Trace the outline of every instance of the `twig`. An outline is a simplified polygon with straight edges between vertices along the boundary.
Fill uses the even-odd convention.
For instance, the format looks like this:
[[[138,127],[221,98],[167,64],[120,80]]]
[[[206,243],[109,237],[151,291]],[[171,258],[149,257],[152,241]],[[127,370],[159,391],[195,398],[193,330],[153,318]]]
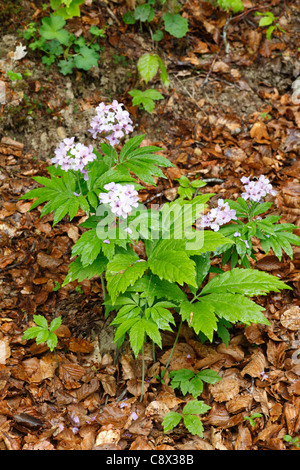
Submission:
[[[208,72],[205,79],[200,86],[200,88],[203,88],[207,83],[213,70],[213,68],[215,64],[217,58],[220,52],[220,49],[215,55],[213,59],[212,63]]]

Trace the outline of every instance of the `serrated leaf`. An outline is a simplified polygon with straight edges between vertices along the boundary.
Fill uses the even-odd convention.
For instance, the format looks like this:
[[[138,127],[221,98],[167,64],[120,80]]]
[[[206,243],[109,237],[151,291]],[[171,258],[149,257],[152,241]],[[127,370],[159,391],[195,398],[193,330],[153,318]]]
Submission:
[[[207,411],[212,408],[208,405],[207,405],[202,401],[195,400],[191,400],[185,405],[183,409],[183,413],[184,415],[193,414],[203,414],[207,412]]]
[[[79,55],[74,56],[74,63],[77,68],[80,69],[87,71],[91,69],[93,66],[97,67],[98,65],[99,55],[96,51],[92,49],[87,46],[84,46],[80,48]]]
[[[162,424],[165,433],[171,430],[178,425],[182,418],[180,414],[176,412],[170,412],[166,414],[162,422]]]
[[[69,39],[69,33],[67,30],[63,29],[66,23],[62,16],[55,16],[51,13],[50,17],[46,17],[42,18],[42,24],[39,29],[39,32],[44,39],[49,40],[56,39],[60,43],[64,45],[68,45]]]
[[[146,261],[142,260],[140,261],[137,255],[136,256],[128,254],[120,254],[115,256],[111,262],[107,266],[107,270],[106,274],[107,280],[107,288],[111,298],[113,304],[120,293],[124,293],[128,287],[134,284],[137,280],[137,279],[143,275],[148,266]]]
[[[180,310],[180,314],[183,320],[186,320],[189,325],[194,329],[196,334],[199,334],[201,331],[211,342],[213,339],[213,335],[217,328],[217,318],[215,314],[215,307],[207,303],[202,302],[201,298],[199,302],[192,303],[188,301],[182,302]]]
[[[176,282],[181,285],[185,283],[196,286],[195,276],[196,274],[194,261],[190,259],[184,250],[178,250],[174,240],[162,240],[157,245],[148,259],[148,265],[152,272],[162,279],[165,279],[170,282]]]
[[[136,357],[137,357],[143,346],[145,338],[145,328],[142,319],[141,319],[137,321],[136,321],[130,329],[129,334],[130,345],[135,356]]]
[[[96,229],[91,229],[91,230],[84,232],[74,245],[72,249],[72,257],[76,256],[76,255],[80,256],[81,264],[85,267],[92,264],[98,256],[101,250],[103,245],[103,241],[98,237]]]
[[[145,82],[147,84],[150,80],[154,78],[158,71],[159,67],[159,62],[156,55],[152,55],[148,53],[146,53],[138,60],[137,67],[139,73],[141,77]]]
[[[36,324],[44,329],[48,329],[48,324],[47,320],[44,316],[40,315],[33,315],[33,319]]]
[[[203,309],[214,307],[215,314],[219,317],[223,318],[231,323],[241,322],[247,325],[259,323],[267,325],[270,325],[270,323],[263,314],[264,308],[254,302],[248,298],[240,294],[222,293],[221,294],[214,293],[203,296],[199,300],[203,305]]]
[[[205,382],[210,384],[214,384],[221,380],[221,378],[215,370],[209,369],[204,369],[206,370],[202,370],[197,373],[197,377],[198,377]]]
[[[280,280],[277,277],[261,271],[250,269],[244,269],[237,268],[227,271],[212,278],[201,291],[201,294],[228,292],[248,295],[252,296],[257,295],[265,295],[271,291],[278,292],[283,289],[290,289],[290,287]]]
[[[204,431],[203,425],[199,417],[195,415],[184,415],[183,418],[184,423],[189,432],[194,435],[197,435],[202,438],[203,436],[203,429]]]
[[[49,335],[47,339],[47,344],[51,352],[54,350],[58,342],[58,339],[55,333],[51,332],[49,332]]]
[[[51,322],[49,329],[50,332],[52,332],[59,328],[62,322],[61,316],[54,318]]]

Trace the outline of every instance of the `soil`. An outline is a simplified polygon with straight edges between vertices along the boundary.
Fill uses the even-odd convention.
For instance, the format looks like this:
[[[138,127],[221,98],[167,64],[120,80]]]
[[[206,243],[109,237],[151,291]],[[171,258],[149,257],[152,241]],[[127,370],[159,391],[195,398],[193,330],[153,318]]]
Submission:
[[[206,3],[207,23],[200,26],[195,1],[182,2],[192,30],[186,39],[176,40],[167,35],[162,44],[156,45],[149,39],[149,30],[119,26],[127,2],[86,2],[82,17],[69,21],[71,31],[87,30],[95,12],[100,18],[99,27],[109,24],[99,65],[88,72],[77,72],[70,76],[62,76],[56,66],[45,67],[38,52],[30,50],[22,61],[13,61],[11,53],[20,42],[25,43],[20,32],[27,23],[44,15],[41,1],[20,1],[0,3],[0,79],[6,88],[5,101],[0,109],[0,164],[1,218],[0,222],[1,278],[0,340],[6,341],[10,351],[6,364],[1,362],[0,449],[88,449],[95,448],[124,450],[155,449],[167,450],[232,449],[238,450],[289,449],[282,439],[285,434],[300,436],[299,369],[290,361],[299,330],[290,330],[281,323],[281,314],[292,307],[299,308],[300,280],[300,251],[296,246],[293,260],[261,257],[261,268],[278,276],[293,286],[293,290],[259,299],[273,323],[271,328],[237,326],[231,330],[231,343],[227,349],[216,341],[206,347],[186,328],[180,338],[178,354],[185,355],[187,365],[209,367],[222,372],[223,380],[233,387],[233,396],[205,387],[203,400],[209,400],[213,409],[204,421],[205,429],[204,440],[191,435],[182,427],[166,436],[162,431],[158,397],[165,394],[177,406],[183,398],[153,378],[163,364],[176,336],[164,335],[163,349],[154,364],[150,352],[147,357],[149,387],[142,404],[138,402],[142,361],[133,359],[129,347],[119,352],[114,344],[110,317],[105,320],[102,305],[102,289],[99,278],[55,290],[56,283],[61,283],[67,272],[71,248],[79,235],[78,224],[84,214],[79,214],[74,223],[65,219],[52,229],[50,215],[41,219],[39,209],[29,212],[29,202],[20,202],[19,197],[33,187],[32,175],[45,174],[54,150],[64,138],[74,136],[83,143],[90,141],[89,124],[97,104],[117,99],[130,111],[135,123],[135,133],[145,133],[148,141],[163,147],[166,155],[176,166],[167,172],[167,179],[141,191],[143,201],[165,201],[176,194],[179,175],[199,175],[208,181],[206,190],[227,197],[236,197],[241,187],[240,178],[245,175],[267,174],[278,191],[273,212],[282,216],[282,220],[300,225],[299,138],[299,102],[293,98],[293,84],[300,75],[299,36],[299,2],[262,1],[262,8],[277,15],[285,32],[277,32],[269,42],[253,14],[245,15],[230,23],[227,33],[229,49],[225,51],[220,23],[210,14]],[[156,52],[165,60],[170,80],[169,89],[163,88],[158,75],[150,84],[164,95],[152,115],[132,106],[129,90],[143,86],[136,72],[136,60],[145,52]],[[62,314],[64,329],[60,337],[58,375],[53,357],[45,348],[21,341],[22,332],[30,323],[33,314],[43,314],[50,320]],[[126,412],[120,417],[119,401],[126,397],[139,418],[135,423]],[[251,137],[254,122],[264,122],[269,137]],[[22,81],[11,83],[6,74],[9,70],[27,75]],[[262,413],[253,428],[245,422],[244,417],[257,412]],[[262,360],[264,366],[257,375],[249,366]],[[70,366],[71,375],[67,379],[63,360]],[[261,371],[267,369],[268,379],[261,378]],[[110,442],[107,436],[108,431],[114,435]],[[118,420],[122,420],[123,428],[118,427]],[[233,402],[238,394],[240,402]]]

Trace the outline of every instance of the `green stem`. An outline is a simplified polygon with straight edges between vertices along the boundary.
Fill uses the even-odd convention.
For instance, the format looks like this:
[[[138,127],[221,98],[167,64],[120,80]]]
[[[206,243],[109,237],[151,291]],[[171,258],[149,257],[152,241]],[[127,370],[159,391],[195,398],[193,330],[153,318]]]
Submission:
[[[168,369],[169,365],[171,361],[172,356],[174,352],[176,345],[178,341],[179,336],[183,321],[181,318],[180,324],[178,328],[177,334],[174,342],[173,347],[170,354],[168,361],[165,368]]]
[[[102,288],[103,294],[104,301],[106,298],[106,291],[105,284],[104,280],[103,273],[100,274]]]
[[[77,171],[76,175],[77,179],[80,192],[81,195],[83,195],[82,192],[82,190],[80,182],[80,177]]]

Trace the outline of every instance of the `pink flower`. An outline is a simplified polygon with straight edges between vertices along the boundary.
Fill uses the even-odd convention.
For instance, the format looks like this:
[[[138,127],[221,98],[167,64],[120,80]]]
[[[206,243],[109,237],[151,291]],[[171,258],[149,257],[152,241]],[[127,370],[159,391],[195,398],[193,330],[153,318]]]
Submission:
[[[123,186],[122,184],[112,182],[105,185],[104,187],[108,192],[99,194],[99,198],[101,203],[110,205],[112,212],[117,216],[126,219],[128,215],[132,210],[132,208],[138,208],[138,192],[135,190],[133,185],[128,184]]]
[[[249,200],[255,202],[261,202],[268,194],[275,195],[278,193],[274,190],[273,190],[272,186],[267,178],[262,174],[257,181],[250,181],[250,177],[241,177],[241,181],[244,185],[245,192],[241,194],[244,200]]]
[[[222,199],[218,199],[218,207],[211,209],[210,213],[208,213],[202,217],[200,223],[202,228],[208,227],[217,232],[222,224],[223,225],[237,218],[235,210],[231,209],[230,208],[227,202]]]
[[[111,104],[105,105],[104,103],[100,103],[96,108],[96,116],[92,119],[90,131],[95,140],[99,134],[106,138],[110,145],[113,146],[117,145],[126,134],[133,131],[132,120],[131,120],[128,112],[122,108],[123,105],[114,100]]]

